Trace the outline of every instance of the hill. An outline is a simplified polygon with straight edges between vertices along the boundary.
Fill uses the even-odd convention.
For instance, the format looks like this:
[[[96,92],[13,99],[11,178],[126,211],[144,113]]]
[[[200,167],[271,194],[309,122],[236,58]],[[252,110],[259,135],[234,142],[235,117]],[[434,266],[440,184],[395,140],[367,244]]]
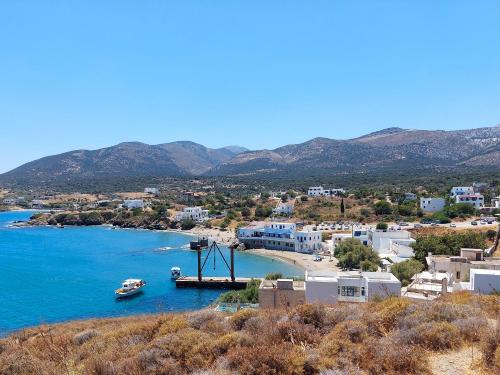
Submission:
[[[301,144],[289,145],[272,150],[251,151],[242,153],[212,169],[208,174],[217,175],[260,175],[264,174],[285,175],[316,175],[340,173],[362,173],[384,171],[403,171],[421,169],[452,168],[460,167],[467,168],[482,166],[498,166],[498,157],[500,153],[500,126],[495,127],[455,131],[433,131],[390,128],[350,140],[336,140],[325,138],[316,138]]]
[[[97,150],[77,150],[32,161],[0,176],[0,184],[6,186],[59,186],[76,181],[106,181],[106,185],[118,179],[143,177],[188,176],[227,176],[249,178],[298,178],[341,175],[346,174],[407,173],[446,170],[477,171],[480,166],[496,171],[499,167],[500,147],[500,126],[467,130],[449,131],[412,130],[399,128],[389,128],[349,140],[338,140],[326,138],[315,138],[303,143],[287,145],[271,150],[250,150],[237,146],[212,149],[193,142],[184,141],[153,145],[136,142],[124,143]]]
[[[244,149],[233,146],[217,149],[211,149],[196,143],[187,141],[180,141],[164,144],[152,145],[136,142],[122,143],[111,147],[95,150],[78,150],[42,158],[25,164],[0,176],[0,182],[7,184],[19,184],[26,183],[32,185],[33,183],[46,184],[52,182],[62,182],[75,179],[102,179],[147,176],[175,176],[198,175],[208,171],[215,166],[235,156]]]
[[[242,310],[232,315],[206,310],[182,314],[166,314],[70,322],[62,324],[26,329],[0,340],[0,373],[5,375],[24,374],[120,374],[147,375],[166,374],[175,375],[190,374],[225,375],[296,374],[455,374],[459,373],[491,374],[500,372],[500,333],[495,320],[500,311],[500,297],[471,295],[467,293],[458,293],[430,302],[415,303],[403,298],[392,298],[382,301],[363,304],[338,304],[333,306],[303,305],[293,309],[267,311],[259,310]]]

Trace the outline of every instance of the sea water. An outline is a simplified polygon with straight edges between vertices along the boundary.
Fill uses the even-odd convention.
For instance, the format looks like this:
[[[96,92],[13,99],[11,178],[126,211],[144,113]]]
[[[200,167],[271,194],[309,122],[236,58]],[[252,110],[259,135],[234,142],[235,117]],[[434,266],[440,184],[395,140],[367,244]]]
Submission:
[[[175,282],[170,280],[170,267],[180,266],[184,275],[197,275],[197,254],[189,249],[190,236],[180,233],[115,228],[103,226],[58,228],[54,227],[11,227],[14,221],[27,219],[34,213],[28,211],[0,212],[0,309],[0,335],[28,326],[78,319],[200,309],[214,302],[221,290],[176,289]],[[271,272],[280,272],[287,276],[304,275],[300,269],[290,264],[251,254],[235,252],[235,272],[237,277],[261,277]],[[121,281],[128,278],[141,278],[147,282],[144,292],[131,299],[115,300],[114,290],[120,287]],[[215,266],[212,256],[207,260],[203,275],[228,276],[229,272],[220,255],[216,253]],[[227,247],[220,247],[229,264]],[[202,262],[207,257],[204,251]]]

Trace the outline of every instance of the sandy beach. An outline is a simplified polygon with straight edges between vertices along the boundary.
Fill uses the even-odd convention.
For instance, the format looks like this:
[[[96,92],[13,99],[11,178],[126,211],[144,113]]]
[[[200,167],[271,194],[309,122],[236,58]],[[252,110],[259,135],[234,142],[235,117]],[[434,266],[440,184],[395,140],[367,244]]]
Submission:
[[[244,251],[257,255],[264,256],[276,259],[282,260],[295,265],[305,270],[314,271],[330,271],[337,272],[341,270],[337,266],[337,261],[334,257],[331,263],[329,257],[324,257],[323,261],[319,262],[313,261],[313,255],[294,252],[288,251],[284,251],[261,249],[250,249]]]

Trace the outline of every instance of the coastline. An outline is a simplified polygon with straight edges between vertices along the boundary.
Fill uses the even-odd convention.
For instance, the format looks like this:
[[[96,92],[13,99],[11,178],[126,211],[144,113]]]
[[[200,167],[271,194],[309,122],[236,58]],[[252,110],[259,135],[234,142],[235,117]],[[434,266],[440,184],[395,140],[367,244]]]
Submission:
[[[332,263],[326,257],[320,262],[313,261],[313,255],[289,251],[269,250],[260,248],[258,249],[252,249],[244,250],[244,252],[274,259],[292,264],[306,271],[322,271],[337,272],[341,270],[337,266],[337,261],[334,257]]]

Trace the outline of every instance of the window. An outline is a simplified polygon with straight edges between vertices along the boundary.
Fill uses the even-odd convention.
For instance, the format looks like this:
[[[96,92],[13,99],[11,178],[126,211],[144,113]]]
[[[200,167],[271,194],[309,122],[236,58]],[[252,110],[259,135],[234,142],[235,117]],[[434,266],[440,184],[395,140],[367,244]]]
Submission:
[[[342,286],[341,289],[341,294],[342,296],[353,297],[359,297],[360,295],[360,291],[359,287],[347,286]]]
[[[338,295],[342,294],[341,293],[341,288],[342,287],[338,286]]]
[[[458,272],[457,270],[456,275],[457,280],[461,280],[460,279],[461,274],[459,270]]]

